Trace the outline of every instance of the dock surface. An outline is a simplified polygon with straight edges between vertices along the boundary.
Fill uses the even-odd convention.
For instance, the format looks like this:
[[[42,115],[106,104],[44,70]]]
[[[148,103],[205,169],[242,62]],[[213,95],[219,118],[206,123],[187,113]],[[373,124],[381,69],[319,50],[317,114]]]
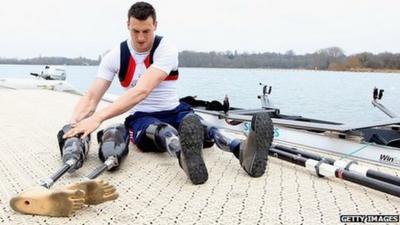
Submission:
[[[237,159],[231,154],[212,147],[203,151],[209,174],[209,179],[205,184],[196,186],[192,184],[178,164],[177,159],[171,157],[166,153],[142,153],[131,143],[129,155],[118,171],[105,173],[99,177],[115,185],[120,196],[114,201],[94,206],[85,206],[71,217],[59,218],[25,215],[13,211],[9,206],[10,198],[25,190],[37,185],[55,171],[61,164],[60,154],[56,137],[57,132],[68,120],[80,96],[48,90],[15,90],[0,87],[0,224],[61,224],[65,225],[136,224],[320,224],[341,224],[339,215],[371,215],[382,214],[399,215],[400,199],[362,186],[334,178],[320,178],[301,167],[270,157],[265,175],[259,178],[251,178],[242,169]],[[97,156],[98,145],[93,134],[92,143],[88,158],[83,167],[73,174],[67,174],[56,183],[53,188],[81,180],[101,163]],[[367,165],[368,167],[399,176],[399,171],[384,166]],[[114,123],[123,122],[124,115],[103,123],[102,128]],[[110,103],[102,102],[99,107],[103,107]]]

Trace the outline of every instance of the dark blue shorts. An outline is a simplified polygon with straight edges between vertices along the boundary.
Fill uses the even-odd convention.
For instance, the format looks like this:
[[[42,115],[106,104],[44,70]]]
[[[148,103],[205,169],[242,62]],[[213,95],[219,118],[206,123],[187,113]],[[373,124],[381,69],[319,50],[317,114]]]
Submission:
[[[152,140],[146,136],[145,131],[149,125],[154,124],[167,123],[173,127],[178,130],[179,125],[184,117],[189,113],[193,113],[191,106],[185,103],[181,102],[175,109],[166,111],[153,112],[149,113],[143,112],[136,112],[125,119],[125,126],[129,127],[130,133],[131,141],[141,150],[145,152],[158,152],[164,152],[164,150],[158,149],[154,144]]]

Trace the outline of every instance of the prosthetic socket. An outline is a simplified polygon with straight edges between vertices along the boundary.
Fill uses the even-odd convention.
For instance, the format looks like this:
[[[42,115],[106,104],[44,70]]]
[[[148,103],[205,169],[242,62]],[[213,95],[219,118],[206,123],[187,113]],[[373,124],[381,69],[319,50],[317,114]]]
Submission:
[[[84,160],[85,160],[89,150],[90,140],[90,135],[89,135],[83,139],[80,138],[81,135],[77,135],[73,137],[67,139],[63,139],[63,135],[71,129],[71,125],[66,125],[58,132],[57,136],[61,155],[63,163],[70,165],[68,172],[71,173],[82,167]]]
[[[99,131],[97,134],[97,139],[100,146],[99,153],[99,157],[103,163],[107,165],[107,170],[112,170],[117,169],[121,162],[129,152],[129,135],[128,131],[125,126],[126,125],[120,124],[116,124],[104,130]]]
[[[152,140],[158,149],[163,150],[167,150],[170,155],[173,156],[177,156],[181,150],[180,141],[179,142],[178,132],[175,128],[170,125],[166,123],[162,123],[160,124],[154,125],[150,125],[146,130],[146,136]]]
[[[207,133],[207,137],[215,142],[216,145],[221,149],[228,152],[234,152],[238,150],[240,144],[240,140],[236,139],[231,139],[220,132],[218,128],[212,127],[207,127],[206,129]]]

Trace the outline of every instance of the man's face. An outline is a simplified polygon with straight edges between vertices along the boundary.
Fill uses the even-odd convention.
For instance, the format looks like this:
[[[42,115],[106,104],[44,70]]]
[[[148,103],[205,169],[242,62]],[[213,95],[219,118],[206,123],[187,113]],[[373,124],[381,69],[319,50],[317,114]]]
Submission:
[[[128,21],[128,29],[130,32],[131,37],[134,50],[138,52],[145,52],[150,50],[151,49],[154,36],[154,33],[157,27],[157,22],[153,21],[153,19],[150,15],[146,20],[139,20],[133,17],[130,17]]]

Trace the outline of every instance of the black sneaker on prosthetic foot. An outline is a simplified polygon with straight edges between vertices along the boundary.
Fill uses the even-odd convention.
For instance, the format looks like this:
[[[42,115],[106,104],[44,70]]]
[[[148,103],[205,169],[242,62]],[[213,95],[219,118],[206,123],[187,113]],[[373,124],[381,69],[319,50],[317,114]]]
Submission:
[[[253,115],[251,125],[251,129],[247,139],[243,141],[240,145],[239,159],[242,167],[250,176],[254,177],[258,177],[262,176],[265,172],[267,163],[268,154],[273,138],[273,126],[271,118],[267,112],[262,112]]]
[[[180,141],[181,149],[179,160],[180,165],[185,172],[188,176],[193,184],[202,184],[206,182],[208,178],[208,174],[206,166],[204,162],[202,154],[204,135],[203,127],[199,119],[196,115],[192,114],[187,114],[183,119],[179,127],[179,136]]]

